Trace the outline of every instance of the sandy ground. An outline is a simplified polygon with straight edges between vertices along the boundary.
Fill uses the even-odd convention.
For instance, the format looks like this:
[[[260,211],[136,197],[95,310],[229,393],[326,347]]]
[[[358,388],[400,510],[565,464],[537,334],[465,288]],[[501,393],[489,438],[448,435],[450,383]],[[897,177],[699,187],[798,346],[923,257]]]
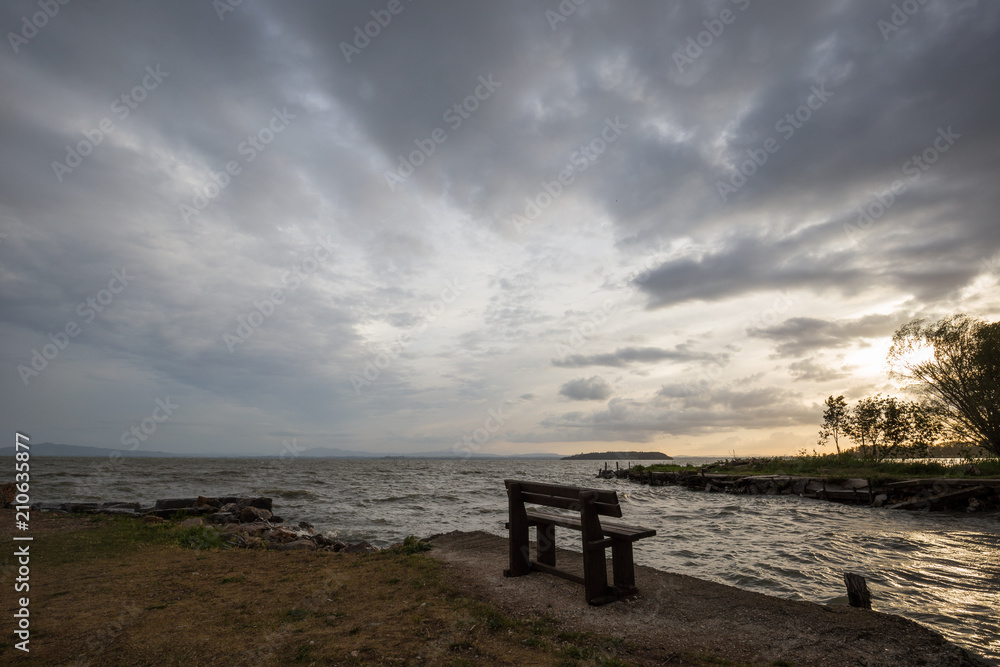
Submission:
[[[699,657],[754,664],[834,665],[838,666],[981,665],[987,664],[914,622],[893,615],[843,606],[832,606],[778,598],[638,565],[635,576],[640,594],[631,599],[598,607],[587,605],[581,585],[542,573],[507,579],[501,574],[507,566],[507,540],[484,532],[456,532],[432,537],[434,548],[428,554],[444,562],[453,584],[468,594],[520,616],[528,614],[553,616],[570,628],[621,637],[637,652],[631,656],[649,664],[686,664]],[[580,554],[561,550],[557,557],[558,567],[583,574]]]

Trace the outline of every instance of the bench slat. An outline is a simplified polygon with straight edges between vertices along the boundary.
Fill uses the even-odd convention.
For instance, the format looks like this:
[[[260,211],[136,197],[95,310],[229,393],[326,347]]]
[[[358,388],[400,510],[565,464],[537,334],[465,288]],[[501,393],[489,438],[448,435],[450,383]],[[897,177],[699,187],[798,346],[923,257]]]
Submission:
[[[572,499],[578,499],[581,491],[590,491],[595,493],[597,502],[611,504],[618,504],[618,499],[616,491],[598,489],[584,488],[566,485],[541,483],[509,479],[504,482],[508,490],[513,483],[519,484],[522,492],[526,492]]]
[[[601,521],[601,528],[604,535],[631,542],[656,535],[656,530],[609,521]],[[539,523],[546,523],[582,531],[582,524],[579,517],[570,516],[535,510],[528,510],[527,515],[530,526]]]
[[[572,510],[579,512],[581,509],[581,501],[577,498],[573,499],[524,491],[522,489],[521,496],[523,502],[542,505],[561,509]],[[612,504],[601,502],[595,502],[594,505],[597,513],[604,516],[621,517],[622,513],[620,505],[616,503]]]

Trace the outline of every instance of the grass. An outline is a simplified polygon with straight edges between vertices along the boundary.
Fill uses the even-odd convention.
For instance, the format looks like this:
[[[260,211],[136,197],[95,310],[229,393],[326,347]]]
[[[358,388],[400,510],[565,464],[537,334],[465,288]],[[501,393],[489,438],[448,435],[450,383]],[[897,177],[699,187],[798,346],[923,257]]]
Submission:
[[[966,462],[948,466],[934,461],[886,461],[875,463],[860,460],[850,453],[834,454],[805,455],[793,457],[766,457],[719,462],[708,466],[685,466],[666,464],[655,464],[648,466],[634,466],[633,470],[657,472],[687,472],[696,473],[701,471],[737,475],[785,475],[819,477],[826,477],[833,480],[852,478],[871,478],[875,482],[883,482],[914,478],[940,477],[957,478],[970,477],[965,473]],[[982,477],[1000,477],[1000,459],[980,459],[971,461],[979,470]]]
[[[65,528],[37,532],[32,547],[32,588],[53,593],[32,598],[32,655],[41,664],[100,664],[104,665],[165,664],[409,664],[419,655],[428,664],[629,665],[631,646],[617,638],[576,631],[548,616],[528,613],[517,617],[460,593],[444,575],[441,563],[421,553],[429,546],[413,538],[394,549],[368,554],[231,549],[216,531],[202,527],[181,527],[171,523],[152,525],[121,517],[66,518],[47,516],[45,522]],[[72,594],[66,594],[65,582],[73,582]]]

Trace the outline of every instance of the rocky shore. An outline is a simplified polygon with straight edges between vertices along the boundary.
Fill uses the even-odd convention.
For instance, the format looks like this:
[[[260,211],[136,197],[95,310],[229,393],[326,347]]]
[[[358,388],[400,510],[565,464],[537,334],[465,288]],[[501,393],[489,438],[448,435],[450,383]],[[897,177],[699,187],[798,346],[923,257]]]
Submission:
[[[797,495],[802,497],[891,509],[934,511],[981,512],[1000,509],[1000,479],[964,478],[923,478],[886,482],[862,478],[817,477],[783,475],[742,475],[730,473],[713,473],[705,470],[693,471],[659,472],[633,468],[624,468],[616,470],[599,470],[597,477],[626,479],[630,481],[654,486],[676,485],[712,493],[725,493],[741,495]]]
[[[177,518],[183,527],[214,526],[227,537],[230,545],[236,547],[292,551],[296,550],[365,553],[375,551],[375,547],[365,541],[349,544],[333,540],[319,532],[308,522],[300,522],[294,526],[286,525],[283,518],[273,513],[273,500],[268,497],[199,497],[160,499],[145,508],[139,502],[101,502],[36,503],[30,507],[35,510],[69,514],[109,515],[134,517],[148,523],[158,523]]]

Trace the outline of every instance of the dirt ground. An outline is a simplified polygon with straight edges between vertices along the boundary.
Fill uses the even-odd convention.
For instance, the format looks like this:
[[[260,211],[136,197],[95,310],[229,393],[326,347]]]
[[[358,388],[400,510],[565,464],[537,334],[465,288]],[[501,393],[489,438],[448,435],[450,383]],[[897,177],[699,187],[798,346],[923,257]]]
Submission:
[[[637,565],[636,578],[639,595],[630,600],[592,608],[585,601],[581,585],[539,572],[511,579],[501,576],[508,563],[507,540],[481,532],[444,534],[433,538],[431,556],[445,563],[449,582],[466,592],[513,614],[549,614],[566,625],[623,638],[636,652],[629,659],[648,664],[679,664],[703,654],[739,663],[778,665],[855,666],[986,665],[925,627],[897,616],[843,606],[832,606],[782,599]],[[582,559],[579,553],[560,552],[557,557],[558,567],[582,574]]]

